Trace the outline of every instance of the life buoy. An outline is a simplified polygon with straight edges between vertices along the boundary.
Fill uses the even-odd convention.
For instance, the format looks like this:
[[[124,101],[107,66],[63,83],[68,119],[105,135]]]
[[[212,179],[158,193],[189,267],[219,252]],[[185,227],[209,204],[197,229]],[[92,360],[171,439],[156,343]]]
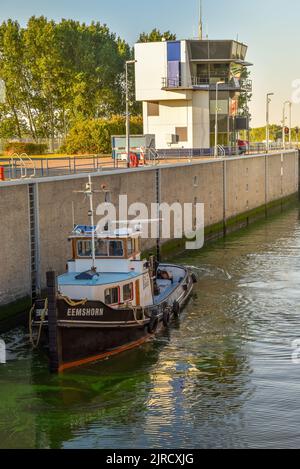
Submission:
[[[151,334],[155,333],[158,327],[159,321],[158,317],[154,314],[153,314],[150,320],[148,327],[148,332]]]
[[[180,306],[178,302],[176,301],[174,301],[172,310],[173,310],[174,317],[177,318],[179,317],[180,313]]]
[[[137,155],[134,153],[130,153],[130,167],[133,168],[137,168],[139,165],[139,161]]]
[[[5,181],[5,178],[4,167],[0,167],[0,181]]]
[[[167,328],[169,326],[171,318],[170,311],[169,309],[166,309],[163,314],[163,323],[165,328]]]

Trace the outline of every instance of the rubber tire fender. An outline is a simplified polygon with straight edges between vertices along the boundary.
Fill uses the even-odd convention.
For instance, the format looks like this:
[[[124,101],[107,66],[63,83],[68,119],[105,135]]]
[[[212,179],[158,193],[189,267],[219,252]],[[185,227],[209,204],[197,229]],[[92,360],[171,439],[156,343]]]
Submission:
[[[192,273],[191,276],[191,278],[194,284],[198,283],[198,279],[195,273]]]
[[[165,328],[168,328],[171,320],[171,317],[169,309],[166,309],[163,314],[163,323]]]
[[[180,313],[180,306],[178,302],[179,301],[174,301],[172,310],[173,312],[174,317],[177,318],[179,317]]]

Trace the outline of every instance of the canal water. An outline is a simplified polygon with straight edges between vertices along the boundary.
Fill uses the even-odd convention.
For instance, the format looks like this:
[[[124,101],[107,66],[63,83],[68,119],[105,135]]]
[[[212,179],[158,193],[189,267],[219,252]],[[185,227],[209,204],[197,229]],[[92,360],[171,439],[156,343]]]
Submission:
[[[126,353],[105,362],[83,367],[60,376],[48,375],[46,356],[30,350],[27,331],[21,328],[2,335],[8,346],[8,364],[0,366],[0,447],[11,448],[227,448],[295,448],[300,446],[300,365],[293,359],[293,342],[300,338],[300,232],[299,207],[260,223],[214,244],[197,254],[189,253],[173,260],[194,267],[200,278],[194,296],[180,320],[166,332],[137,350]]]

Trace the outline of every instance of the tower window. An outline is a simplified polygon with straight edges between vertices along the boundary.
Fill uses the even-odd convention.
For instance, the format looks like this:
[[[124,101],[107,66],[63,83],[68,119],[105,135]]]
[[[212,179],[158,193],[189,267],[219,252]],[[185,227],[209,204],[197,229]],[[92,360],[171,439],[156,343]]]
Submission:
[[[148,116],[151,117],[159,116],[160,115],[159,110],[159,102],[148,102]]]
[[[178,142],[187,142],[188,140],[188,131],[187,127],[176,127],[175,133],[179,138]]]

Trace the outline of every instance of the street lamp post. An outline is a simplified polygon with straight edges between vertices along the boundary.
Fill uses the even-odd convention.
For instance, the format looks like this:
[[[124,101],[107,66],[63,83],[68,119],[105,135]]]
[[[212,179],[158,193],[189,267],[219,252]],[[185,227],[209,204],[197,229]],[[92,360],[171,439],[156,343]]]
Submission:
[[[290,141],[291,139],[291,109],[292,105],[291,101],[285,101],[283,105],[283,113],[282,130],[283,148],[284,149],[286,148],[285,129],[286,118],[286,114],[285,109],[286,109],[286,105],[289,104],[290,108],[290,124],[289,122],[290,128]]]
[[[130,122],[129,101],[129,90],[128,69],[128,65],[135,64],[137,60],[129,60],[131,61],[126,61],[125,65],[125,69],[126,79],[125,77],[126,85],[126,146],[127,164],[128,169],[130,166]]]
[[[218,105],[218,97],[219,85],[221,85],[225,83],[224,81],[220,81],[216,83],[216,101],[215,120],[215,140],[214,153],[214,157],[217,158],[218,156],[218,110],[219,112]]]
[[[273,94],[275,93],[268,93],[267,96],[266,115],[266,149],[268,154],[270,147],[270,133],[269,110],[269,106],[271,102],[271,96],[275,95]]]
[[[289,101],[289,149],[291,149],[292,143],[292,103],[293,102]]]

